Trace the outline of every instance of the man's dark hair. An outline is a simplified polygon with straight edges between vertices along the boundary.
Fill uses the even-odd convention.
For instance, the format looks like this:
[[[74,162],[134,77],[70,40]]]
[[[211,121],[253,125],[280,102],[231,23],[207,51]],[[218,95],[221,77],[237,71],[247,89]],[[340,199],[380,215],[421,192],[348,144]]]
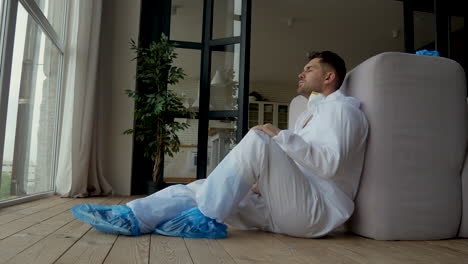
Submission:
[[[315,58],[321,58],[320,63],[324,63],[329,65],[334,68],[337,74],[337,84],[338,84],[337,88],[338,90],[341,86],[344,80],[346,73],[346,68],[344,60],[337,54],[333,52],[329,51],[323,51],[319,52],[315,51],[317,52],[311,52],[309,56],[308,57],[309,61]]]

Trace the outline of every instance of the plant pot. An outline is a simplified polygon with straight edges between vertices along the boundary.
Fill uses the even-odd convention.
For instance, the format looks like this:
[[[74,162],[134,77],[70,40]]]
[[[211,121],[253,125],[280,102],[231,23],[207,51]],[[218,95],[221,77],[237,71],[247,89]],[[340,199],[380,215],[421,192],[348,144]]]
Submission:
[[[154,193],[158,191],[159,190],[158,185],[159,184],[155,183],[151,180],[145,182],[146,186],[146,193],[149,195]]]
[[[155,183],[151,180],[149,180],[145,182],[146,188],[146,192],[149,196],[150,195],[154,193],[167,187],[167,185],[162,179],[157,182],[159,183]]]

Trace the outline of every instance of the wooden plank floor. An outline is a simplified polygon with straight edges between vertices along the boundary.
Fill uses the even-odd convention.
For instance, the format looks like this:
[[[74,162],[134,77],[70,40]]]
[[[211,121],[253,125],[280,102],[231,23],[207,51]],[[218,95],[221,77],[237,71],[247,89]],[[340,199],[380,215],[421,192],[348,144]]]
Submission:
[[[187,239],[154,235],[147,235],[136,237],[128,237],[102,233],[92,228],[87,224],[73,218],[69,209],[76,204],[84,203],[105,204],[123,204],[137,197],[100,197],[81,199],[70,199],[55,197],[43,199],[0,209],[0,263],[112,263],[162,263],[199,264],[222,263],[226,264],[247,263],[369,263],[468,263],[468,239],[455,239],[436,241],[377,241],[349,234],[336,232],[322,239],[302,239],[264,232],[244,231],[229,228],[229,238],[219,240],[201,239]]]

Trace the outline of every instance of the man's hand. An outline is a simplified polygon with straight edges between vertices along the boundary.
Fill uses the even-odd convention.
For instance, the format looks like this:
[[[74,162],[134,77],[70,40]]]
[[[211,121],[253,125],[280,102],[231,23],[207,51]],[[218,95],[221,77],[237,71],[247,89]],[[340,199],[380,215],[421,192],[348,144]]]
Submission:
[[[281,130],[280,129],[276,127],[271,124],[266,124],[262,125],[258,125],[254,127],[250,128],[252,129],[259,130],[264,132],[270,136],[273,137],[277,135]]]
[[[259,190],[258,187],[257,183],[254,183],[252,187],[251,186],[251,191],[259,195],[261,195]]]

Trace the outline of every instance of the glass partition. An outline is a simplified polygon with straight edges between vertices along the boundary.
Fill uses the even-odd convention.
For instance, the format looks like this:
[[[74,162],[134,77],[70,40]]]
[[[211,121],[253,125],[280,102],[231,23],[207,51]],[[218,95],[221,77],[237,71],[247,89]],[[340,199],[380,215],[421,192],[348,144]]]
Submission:
[[[198,127],[199,119],[194,119],[178,118],[178,122],[188,123],[190,127],[177,133],[180,140],[180,150],[173,158],[165,154],[164,165],[164,181],[167,183],[185,183],[190,182],[196,179],[197,154],[198,140]],[[174,61],[174,65],[183,69],[186,75],[185,78],[175,85],[170,86],[169,89],[174,91],[184,98],[184,105],[194,111],[198,111],[199,105],[200,62],[201,58],[201,51],[192,49],[177,48],[176,52],[178,56]]]
[[[209,120],[208,137],[208,152],[207,173],[207,177],[222,160],[234,147],[236,144],[236,130],[237,128],[236,121],[222,120]]]
[[[178,48],[175,50],[178,56],[174,61],[174,65],[183,69],[186,75],[180,82],[175,85],[170,86],[169,89],[174,91],[184,98],[184,104],[190,108],[194,111],[198,111],[199,105],[199,97],[200,75],[201,54],[201,50],[189,49]]]
[[[202,40],[203,10],[203,0],[173,0],[171,8],[170,29],[170,39],[180,41],[196,42],[200,43]]]
[[[210,110],[238,110],[238,105],[239,71],[240,49],[240,44],[224,46],[222,51],[213,51],[212,54],[211,80],[210,87]]]
[[[466,43],[466,36],[465,38],[466,33],[464,27],[465,23],[464,21],[464,17],[456,16],[451,16],[450,21],[450,26],[451,30],[450,37],[450,58],[460,63],[461,65],[466,66],[465,63]]]
[[[241,30],[241,10],[242,0],[214,0],[213,21],[213,33],[212,38],[215,39],[223,38],[240,36]]]
[[[179,137],[181,145],[180,146],[180,151],[172,157],[165,155],[164,162],[164,181],[167,183],[185,183],[193,181],[196,179],[197,163],[198,131],[198,119],[186,119],[180,118],[176,121],[189,123],[190,127],[177,133]]]
[[[433,13],[414,11],[414,49],[419,50],[423,49],[434,50],[435,48],[435,29],[434,25],[435,21],[435,17]]]

